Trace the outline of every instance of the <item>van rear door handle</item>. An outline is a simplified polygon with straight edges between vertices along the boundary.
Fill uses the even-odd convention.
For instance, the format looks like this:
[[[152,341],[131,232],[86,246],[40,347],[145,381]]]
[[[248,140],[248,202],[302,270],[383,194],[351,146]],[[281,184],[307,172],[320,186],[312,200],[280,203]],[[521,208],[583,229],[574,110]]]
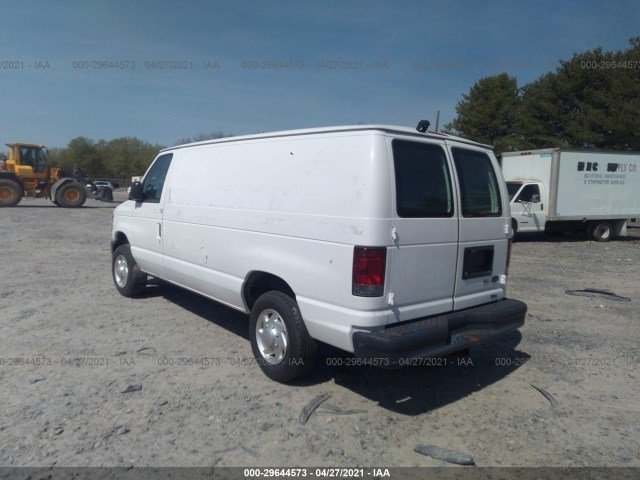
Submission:
[[[161,239],[162,233],[162,227],[161,223],[159,223],[157,224],[158,228],[158,233],[157,238],[160,239]]]

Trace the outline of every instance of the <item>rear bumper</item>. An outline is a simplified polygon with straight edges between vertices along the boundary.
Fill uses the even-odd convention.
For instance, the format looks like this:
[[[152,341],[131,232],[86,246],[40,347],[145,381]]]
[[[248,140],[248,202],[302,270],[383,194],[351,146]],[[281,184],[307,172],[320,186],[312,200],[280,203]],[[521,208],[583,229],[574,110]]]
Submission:
[[[524,324],[527,308],[526,304],[518,300],[506,299],[497,302],[433,317],[423,318],[375,332],[357,332],[353,334],[354,353],[356,357],[371,360],[382,359],[387,360],[393,365],[409,359],[441,356],[468,348],[473,345],[484,342],[513,331]]]

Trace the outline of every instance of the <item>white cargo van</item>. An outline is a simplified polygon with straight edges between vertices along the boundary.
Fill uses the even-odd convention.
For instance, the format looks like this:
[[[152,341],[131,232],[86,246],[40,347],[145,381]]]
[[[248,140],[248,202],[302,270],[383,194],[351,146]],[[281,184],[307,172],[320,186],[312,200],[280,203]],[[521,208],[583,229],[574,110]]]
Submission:
[[[496,159],[488,147],[459,138],[400,127],[359,125],[283,132],[220,139],[164,149],[138,184],[133,185],[130,198],[115,210],[112,234],[113,276],[116,287],[125,297],[139,294],[150,274],[249,314],[252,353],[267,376],[286,383],[303,375],[313,366],[317,340],[353,353],[364,363],[382,366],[409,364],[414,359],[444,355],[516,329],[523,324],[527,305],[505,297],[511,228],[508,195]]]
[[[616,152],[552,149],[511,152],[502,154],[502,168],[511,200],[512,228],[517,232],[545,232],[552,235],[561,235],[564,231],[585,232],[596,241],[608,241],[621,233],[627,219],[640,217],[640,174],[637,169],[640,164],[640,152]]]

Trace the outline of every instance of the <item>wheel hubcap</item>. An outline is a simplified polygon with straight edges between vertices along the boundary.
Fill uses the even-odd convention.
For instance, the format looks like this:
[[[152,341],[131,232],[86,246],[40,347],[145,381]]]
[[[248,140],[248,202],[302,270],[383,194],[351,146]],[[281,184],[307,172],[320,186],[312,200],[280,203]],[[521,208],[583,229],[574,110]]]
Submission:
[[[272,309],[268,309],[261,312],[256,323],[256,342],[260,353],[267,363],[274,365],[281,363],[287,352],[288,344],[288,336],[285,324],[279,313]]]
[[[6,187],[0,187],[0,199],[4,200],[8,200],[11,199],[12,195],[12,191],[10,188]]]
[[[124,256],[120,255],[115,259],[114,266],[114,278],[118,287],[123,288],[127,285],[128,271],[129,271],[127,262]]]

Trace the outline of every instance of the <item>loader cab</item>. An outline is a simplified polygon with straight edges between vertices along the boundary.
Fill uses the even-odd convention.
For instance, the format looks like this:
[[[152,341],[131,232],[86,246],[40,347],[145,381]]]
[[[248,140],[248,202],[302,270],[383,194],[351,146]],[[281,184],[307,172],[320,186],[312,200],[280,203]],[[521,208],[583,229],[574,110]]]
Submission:
[[[47,161],[46,148],[42,146],[23,146],[25,145],[19,147],[20,155],[20,165],[23,167],[31,167],[33,173],[41,173],[47,168]]]
[[[14,171],[20,176],[27,176],[35,174],[41,174],[46,172],[48,164],[46,147],[44,145],[19,143],[6,144],[9,148],[9,156],[5,164],[6,169]]]

